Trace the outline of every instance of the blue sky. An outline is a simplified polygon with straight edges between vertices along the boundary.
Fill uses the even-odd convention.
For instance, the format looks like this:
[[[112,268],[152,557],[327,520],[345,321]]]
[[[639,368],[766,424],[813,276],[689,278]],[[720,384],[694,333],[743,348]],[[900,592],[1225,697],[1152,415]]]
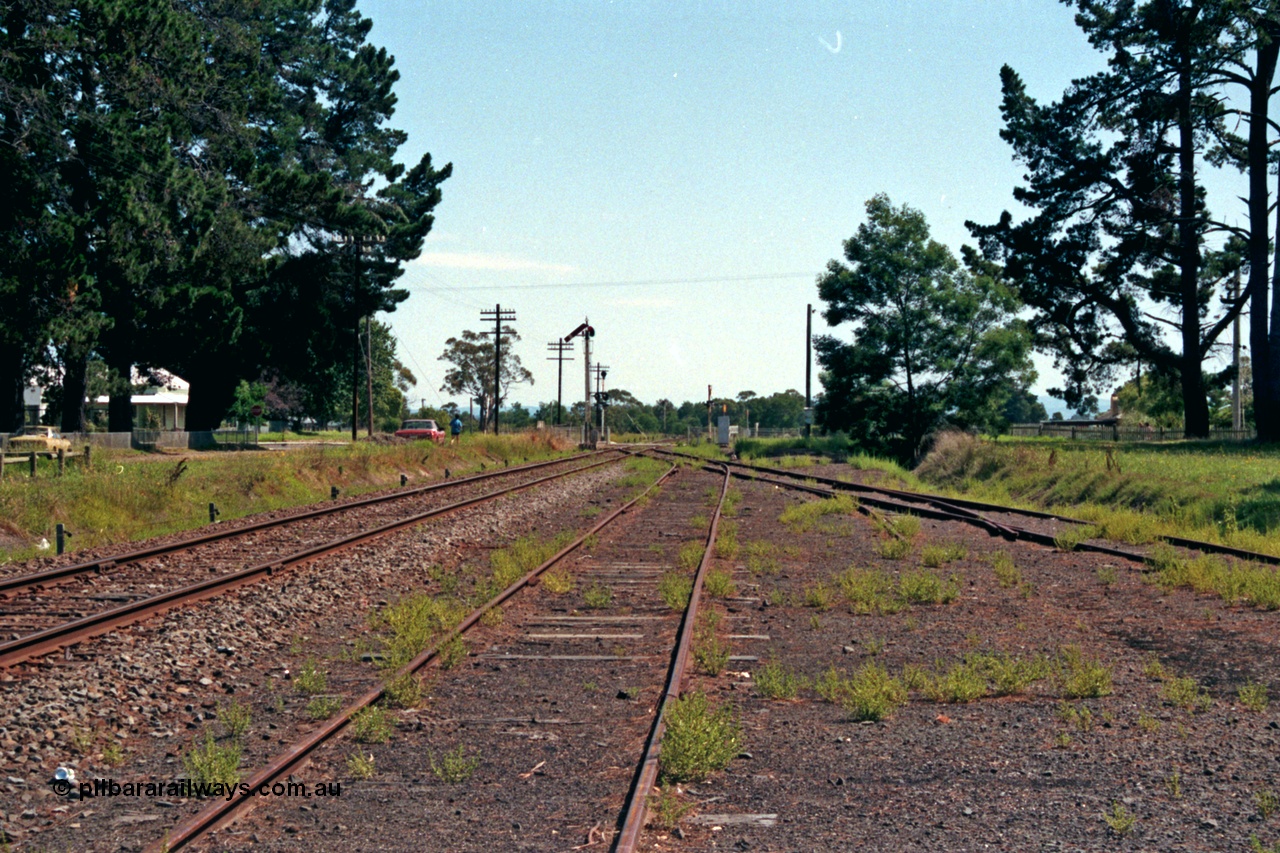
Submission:
[[[822,3],[418,3],[366,0],[359,9],[375,22],[370,40],[394,53],[401,76],[395,124],[410,134],[401,156],[410,163],[429,150],[437,164],[454,163],[424,252],[400,280],[413,296],[390,316],[403,358],[420,379],[412,401],[440,405],[444,340],[466,329],[481,329],[480,311],[498,304],[517,311],[518,353],[537,380],[511,396],[527,404],[555,397],[556,373],[545,346],[590,317],[610,386],[625,388],[645,401],[703,399],[710,383],[718,396],[804,388],[805,303],[819,305],[814,280],[863,220],[865,201],[879,191],[925,212],[935,237],[957,250],[969,241],[964,220],[991,222],[1009,206],[1020,173],[999,133],[999,68],[1007,62],[1022,74],[1034,97],[1056,99],[1070,80],[1103,67],[1062,4],[1048,0],[976,0]],[[581,364],[566,365],[566,399],[581,395]],[[1040,390],[1054,381],[1043,369]],[[817,316],[814,335],[828,330]]]

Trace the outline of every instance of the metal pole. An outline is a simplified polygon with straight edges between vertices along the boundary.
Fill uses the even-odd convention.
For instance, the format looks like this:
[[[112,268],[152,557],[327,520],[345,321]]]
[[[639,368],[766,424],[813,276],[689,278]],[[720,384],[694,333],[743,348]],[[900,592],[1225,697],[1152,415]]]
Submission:
[[[583,335],[584,347],[584,441],[588,437],[585,432],[589,430],[591,419],[591,335],[585,331]],[[589,327],[589,318],[584,318],[584,325]]]
[[[808,304],[806,314],[806,360],[805,403],[806,413],[805,436],[808,440],[811,436],[812,424],[808,422],[811,405],[811,357],[812,317],[813,311],[812,304]]]

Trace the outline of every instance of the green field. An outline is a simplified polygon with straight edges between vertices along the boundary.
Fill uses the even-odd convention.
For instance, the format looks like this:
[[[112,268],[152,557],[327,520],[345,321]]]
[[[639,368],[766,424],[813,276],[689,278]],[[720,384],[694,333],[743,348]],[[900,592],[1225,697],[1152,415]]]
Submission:
[[[328,500],[333,485],[346,497],[398,485],[401,472],[414,484],[441,479],[446,468],[455,476],[490,468],[549,458],[568,452],[564,443],[555,444],[547,437],[524,434],[498,437],[472,434],[455,447],[421,442],[388,444],[360,442],[354,445],[309,447],[296,450],[158,454],[94,450],[91,468],[69,461],[64,477],[55,477],[53,463],[42,461],[36,478],[31,480],[22,466],[10,465],[0,486],[0,564],[46,553],[35,546],[43,538],[53,541],[55,524],[62,522],[73,535],[68,548],[78,549],[182,531],[208,523],[208,503],[216,503],[223,521],[254,513]]]

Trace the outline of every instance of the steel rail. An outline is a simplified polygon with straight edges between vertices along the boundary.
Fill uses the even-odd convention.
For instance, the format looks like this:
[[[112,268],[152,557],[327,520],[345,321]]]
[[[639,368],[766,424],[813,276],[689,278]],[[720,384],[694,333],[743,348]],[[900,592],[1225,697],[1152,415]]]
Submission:
[[[302,550],[283,557],[276,557],[256,565],[65,623],[0,644],[0,668],[5,668],[117,628],[132,624],[175,607],[218,596],[233,589],[258,581],[279,571],[340,551],[437,516],[449,513],[563,477],[619,461],[615,459],[606,459],[567,471],[554,474],[420,513]]]
[[[619,834],[615,836],[614,853],[634,853],[644,826],[647,798],[656,781],[659,768],[661,742],[665,729],[665,714],[670,703],[679,697],[691,650],[691,645],[704,577],[710,564],[730,478],[730,470],[723,466],[724,479],[721,486],[720,497],[709,528],[705,548],[694,579],[689,602],[680,626],[675,649],[662,698],[657,711],[633,785],[629,793]]]
[[[0,594],[19,592],[32,587],[46,585],[92,571],[105,571],[122,565],[165,554],[171,553],[269,528],[283,526],[297,521],[306,520],[365,506],[397,500],[438,490],[456,487],[518,472],[536,470],[553,465],[577,460],[608,452],[626,452],[611,449],[589,453],[577,454],[553,460],[532,463],[413,488],[388,494],[369,497],[296,513],[283,518],[265,520],[234,528],[227,527],[180,541],[162,544],[24,575],[0,579]]]
[[[218,827],[226,824],[246,813],[255,803],[254,793],[297,768],[313,751],[339,734],[357,712],[379,700],[384,695],[385,687],[379,686],[371,689],[307,736],[273,758],[238,788],[240,795],[213,803],[144,849],[144,853],[172,853]],[[674,473],[676,469],[673,465],[645,491],[607,515],[589,530],[470,614],[452,631],[422,652],[397,672],[390,680],[418,671],[437,656],[442,648],[480,621],[486,612],[500,605],[581,545],[588,537],[596,533],[630,509]]]
[[[972,511],[981,510],[1089,526],[1090,521],[1038,510],[1018,508],[961,498],[949,498],[936,495],[850,483],[826,477],[798,473],[781,469],[730,462],[720,463],[734,468],[763,472],[791,479],[809,480],[862,495],[879,494],[910,501],[923,502],[958,516],[968,510],[980,525],[1019,533],[1016,538],[1052,546],[1056,545],[1054,537],[988,519]],[[1154,539],[1185,549],[1234,557],[1241,560],[1280,566],[1280,556],[1241,549],[1226,545],[1170,535],[1156,535]],[[1143,562],[1146,556],[1108,546],[1080,543],[1075,550],[1088,550]],[[703,462],[711,461],[699,456],[656,448],[652,452],[679,456]],[[905,510],[927,517],[938,517],[916,508]],[[735,472],[734,477],[743,476]]]

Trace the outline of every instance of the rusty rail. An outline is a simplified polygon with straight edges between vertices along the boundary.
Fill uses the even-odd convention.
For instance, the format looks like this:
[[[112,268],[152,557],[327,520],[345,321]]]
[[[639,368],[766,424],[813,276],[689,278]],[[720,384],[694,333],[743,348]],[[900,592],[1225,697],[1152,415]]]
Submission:
[[[280,778],[301,764],[310,753],[339,734],[358,711],[372,704],[382,697],[385,687],[379,686],[371,689],[303,739],[272,759],[245,783],[248,793],[213,803],[146,848],[144,853],[172,853],[218,827],[228,823],[245,813],[255,804],[254,792]],[[676,471],[674,465],[642,493],[607,515],[589,530],[470,614],[452,631],[425,650],[396,673],[393,679],[416,672],[436,657],[443,647],[477,623],[485,613],[504,602],[581,545],[586,538],[596,533],[628,510]]]
[[[689,602],[680,626],[672,663],[669,669],[665,689],[652,726],[632,789],[629,793],[621,830],[615,838],[614,853],[634,853],[644,826],[647,797],[656,782],[659,766],[661,740],[665,730],[665,715],[669,703],[678,698],[690,654],[692,640],[704,576],[710,563],[730,477],[729,468],[722,467],[724,475],[719,500],[711,522],[703,555],[695,575]]]
[[[4,668],[146,618],[179,606],[210,598],[247,584],[256,582],[281,570],[302,564],[328,554],[340,551],[437,516],[449,513],[560,478],[618,461],[607,459],[567,471],[545,476],[534,480],[423,512],[373,528],[227,574],[46,629],[0,644],[0,668]]]
[[[0,579],[0,593],[10,593],[56,582],[91,571],[101,571],[160,555],[186,550],[196,546],[239,536],[256,531],[379,503],[388,502],[429,492],[482,481],[496,477],[532,470],[590,457],[601,453],[622,451],[609,450],[573,455],[553,460],[533,463],[441,482],[406,490],[335,504],[301,512],[282,518],[265,520],[234,528],[224,528],[177,542],[162,544],[24,575]]]
[[[987,519],[976,511],[997,512],[1087,526],[1092,522],[1045,511],[1019,508],[961,498],[949,498],[936,495],[850,483],[826,477],[798,473],[781,469],[727,462],[721,464],[746,471],[763,472],[792,480],[810,480],[844,491],[858,493],[860,499],[871,505],[932,518],[963,521],[983,527],[991,533],[1049,546],[1056,546],[1054,537]],[[1216,543],[1176,536],[1156,535],[1154,539],[1185,549],[1228,556],[1243,560],[1280,566],[1280,556],[1246,550]],[[1147,560],[1145,555],[1104,545],[1083,542],[1075,546],[1076,550],[1089,551],[1141,562]],[[889,502],[877,503],[872,496],[877,494],[925,504],[936,508],[932,511],[913,506],[895,505]],[[745,479],[756,479],[791,488],[799,488],[795,483],[756,477],[733,470],[733,476]],[[678,456],[706,463],[706,458],[655,447],[651,452]]]

